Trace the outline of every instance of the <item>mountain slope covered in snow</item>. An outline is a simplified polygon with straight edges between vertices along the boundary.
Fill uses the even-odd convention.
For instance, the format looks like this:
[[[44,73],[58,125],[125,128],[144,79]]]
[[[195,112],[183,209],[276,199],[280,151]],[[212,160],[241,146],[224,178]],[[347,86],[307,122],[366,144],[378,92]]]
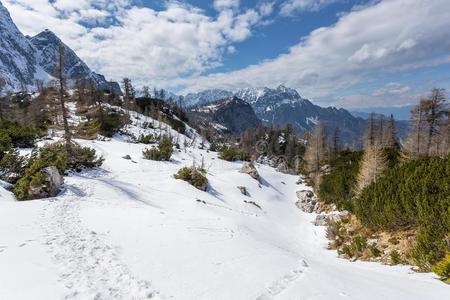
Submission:
[[[106,80],[104,76],[91,71],[89,67],[66,45],[51,31],[46,30],[31,38],[25,37],[19,30],[12,20],[8,11],[0,1],[0,86],[5,90],[22,90],[26,88],[34,88],[36,84],[36,80],[41,80],[47,82],[55,77],[60,45],[64,47],[64,68],[66,78],[70,80],[72,84],[77,80],[83,80],[86,82],[93,82],[96,88],[113,90],[117,94],[121,93],[119,84],[115,82],[110,82]]]
[[[0,1],[0,87],[6,88],[32,85],[38,71],[38,66],[35,56],[36,52],[34,48],[29,42],[27,38],[21,33],[12,20],[9,13]]]
[[[117,135],[109,140],[77,140],[81,145],[92,147],[105,158],[104,165],[99,169],[70,174],[66,179],[63,191],[55,198],[24,202],[15,202],[10,192],[0,187],[0,299],[226,299],[415,299],[447,299],[450,295],[449,287],[430,274],[413,273],[407,266],[390,267],[375,263],[353,262],[338,258],[337,253],[326,249],[325,228],[312,225],[314,215],[301,212],[296,206],[296,191],[310,188],[302,184],[297,184],[298,176],[280,173],[265,165],[256,165],[261,177],[259,181],[239,172],[243,162],[229,162],[219,159],[217,153],[200,149],[198,135],[189,128],[186,135],[177,135],[180,142],[188,146],[175,151],[170,162],[145,160],[141,153],[148,145],[128,142],[129,135],[168,133],[178,134],[164,124],[145,116],[131,112],[131,122],[124,131],[128,135]],[[205,193],[173,176],[180,168],[202,162],[210,185]],[[237,186],[246,186],[247,195],[242,194]],[[78,117],[72,114],[71,121],[76,122]],[[70,103],[71,113],[76,107]],[[143,124],[155,124],[151,128]],[[132,159],[123,159],[127,154]]]

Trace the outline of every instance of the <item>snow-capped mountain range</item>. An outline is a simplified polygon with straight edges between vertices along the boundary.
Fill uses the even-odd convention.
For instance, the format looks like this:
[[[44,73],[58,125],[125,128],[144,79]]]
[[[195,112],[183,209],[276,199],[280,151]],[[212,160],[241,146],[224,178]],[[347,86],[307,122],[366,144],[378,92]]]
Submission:
[[[89,67],[65,44],[51,31],[46,30],[33,37],[27,37],[22,34],[14,23],[8,11],[0,1],[0,87],[4,90],[16,90],[31,89],[35,88],[37,79],[46,82],[51,81],[54,77],[57,64],[57,59],[60,46],[64,47],[64,63],[65,75],[69,81],[69,83],[73,83],[77,80],[92,81],[99,89],[109,89],[120,94],[120,87],[118,83],[107,81],[104,76],[91,71]]]
[[[78,80],[93,82],[99,89],[108,89],[120,94],[120,87],[118,83],[106,81],[105,77],[92,71],[80,58],[51,31],[46,30],[33,37],[27,37],[22,34],[14,23],[5,7],[0,3],[0,90],[19,90],[35,88],[37,79],[46,82],[54,79],[60,45],[64,50],[64,63],[65,74],[71,84]],[[218,89],[206,90],[199,93],[192,93],[182,97],[178,97],[170,93],[165,93],[165,98],[169,97],[173,99],[182,100],[185,107],[201,106],[216,101],[236,96],[250,104],[256,115],[265,125],[283,126],[290,122],[297,131],[306,131],[312,129],[319,119],[331,130],[339,125],[345,141],[353,141],[360,137],[365,124],[365,120],[352,116],[347,110],[332,108],[322,108],[301,97],[296,90],[281,85],[275,89],[267,88],[246,88],[235,92]]]
[[[304,98],[294,89],[281,85],[274,89],[265,87],[261,88],[247,88],[233,92],[219,89],[207,90],[197,93],[188,94],[184,97],[183,101],[186,106],[202,106],[215,101],[233,96],[240,98],[250,104],[259,119],[263,121],[266,125],[283,126],[289,123],[293,125],[296,130],[302,132],[310,130],[314,127],[319,120],[323,122],[330,131],[337,127],[340,129],[343,142],[348,144],[359,139],[366,125],[365,120],[354,116],[344,109],[339,109],[332,107],[321,107]]]

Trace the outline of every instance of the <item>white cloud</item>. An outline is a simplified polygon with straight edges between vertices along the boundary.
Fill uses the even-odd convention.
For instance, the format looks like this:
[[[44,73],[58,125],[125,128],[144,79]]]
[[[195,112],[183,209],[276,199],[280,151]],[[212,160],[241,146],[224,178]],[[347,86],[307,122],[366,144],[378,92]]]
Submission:
[[[419,99],[429,93],[429,90],[423,88],[423,86],[414,88],[398,83],[390,83],[381,87],[370,90],[337,96],[332,96],[327,99],[326,102],[338,103],[342,107],[355,109],[356,108],[381,107],[401,106],[416,105],[419,101]]]
[[[91,6],[88,0],[79,0],[75,1],[71,0],[56,0],[53,5],[56,9],[66,11],[74,11],[83,9],[87,9]]]
[[[262,16],[267,16],[271,15],[274,9],[274,2],[264,2],[259,5],[259,11]]]
[[[220,11],[224,9],[235,9],[239,7],[240,1],[238,0],[214,0],[214,1],[213,5],[215,9]]]
[[[181,79],[175,83],[187,86],[184,92],[199,90],[206,88],[219,87],[235,89],[247,86],[273,86],[280,83],[296,88],[306,97],[319,98],[329,97],[338,91],[359,84],[371,82],[386,75],[417,69],[423,67],[450,63],[450,31],[442,29],[450,27],[450,19],[448,15],[448,1],[444,0],[425,1],[421,0],[386,0],[368,7],[353,11],[341,17],[335,25],[314,30],[298,44],[292,47],[288,53],[283,54],[272,60],[265,61],[234,72],[213,74],[204,76]]]
[[[275,58],[233,72],[202,75],[221,65],[223,54],[240,53],[235,44],[250,38],[256,27],[264,24],[272,13],[274,1],[261,2],[253,9],[241,10],[237,1],[223,1],[215,16],[209,16],[201,9],[178,2],[167,2],[167,6],[161,11],[131,5],[131,0],[48,1],[44,0],[3,0],[4,5],[9,9],[14,20],[25,34],[33,35],[47,28],[51,29],[71,47],[95,70],[115,80],[130,76],[137,84],[145,84],[174,89],[183,88],[182,92],[196,91],[207,88],[221,88],[236,89],[248,86],[275,86],[281,83],[299,90],[303,96],[316,99],[328,104],[333,101],[339,101],[333,104],[355,103],[361,99],[369,101],[386,101],[391,97],[398,102],[410,101],[413,90],[400,94],[402,88],[392,84],[374,91],[339,98],[334,96],[349,87],[375,81],[386,76],[430,66],[450,63],[450,32],[443,29],[450,28],[447,0],[375,0],[340,17],[337,23],[332,26],[316,29],[285,53]]]
[[[234,46],[230,45],[227,49],[228,53],[232,54],[236,53],[236,48]]]
[[[319,10],[324,7],[333,3],[340,1],[341,0],[288,0],[284,2],[281,5],[280,13],[283,15],[288,16],[294,14],[295,12],[308,11],[315,11]]]
[[[192,74],[197,75],[209,69],[220,65],[223,54],[236,52],[234,44],[245,40],[252,35],[252,29],[270,13],[268,5],[240,12],[230,8],[237,8],[240,1],[215,1],[221,9],[216,16],[209,16],[202,10],[193,6],[174,1],[166,2],[165,8],[159,11],[144,7],[133,6],[131,0],[90,0],[74,1],[60,0],[56,1],[38,0],[5,0],[4,4],[9,9],[14,20],[23,33],[33,35],[47,28],[53,31],[65,42],[90,66],[96,71],[116,80],[125,77],[130,77],[138,84],[149,84],[161,87],[178,78]]]
[[[384,86],[380,88],[373,90],[372,93],[373,96],[388,96],[403,95],[411,91],[411,87],[397,83],[389,83]]]

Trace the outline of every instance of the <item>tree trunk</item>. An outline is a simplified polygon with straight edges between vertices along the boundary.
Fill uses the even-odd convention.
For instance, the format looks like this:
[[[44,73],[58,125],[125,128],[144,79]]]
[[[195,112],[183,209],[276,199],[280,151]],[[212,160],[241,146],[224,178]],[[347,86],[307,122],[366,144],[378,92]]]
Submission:
[[[71,135],[69,126],[68,121],[68,116],[64,98],[65,96],[65,89],[64,66],[64,49],[62,45],[59,48],[58,74],[59,86],[59,98],[62,111],[64,131],[64,136],[66,147],[67,154],[70,158],[71,148]]]

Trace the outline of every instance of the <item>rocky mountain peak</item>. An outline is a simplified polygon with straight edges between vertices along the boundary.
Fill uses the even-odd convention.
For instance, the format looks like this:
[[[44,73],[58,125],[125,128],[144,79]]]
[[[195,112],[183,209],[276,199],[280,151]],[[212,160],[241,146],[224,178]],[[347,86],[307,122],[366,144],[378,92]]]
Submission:
[[[243,132],[248,128],[254,128],[260,124],[261,122],[256,115],[250,104],[234,95],[227,98],[216,101],[202,106],[198,106],[190,110],[189,114],[192,119],[203,127],[208,128],[208,127],[213,128],[223,133],[228,133],[239,134]]]
[[[35,50],[26,38],[22,34],[14,23],[8,11],[0,1],[0,74],[2,75],[0,79],[0,89],[3,88],[8,89],[12,87],[26,87],[32,84],[37,70],[35,55],[34,56]]]
[[[64,44],[58,36],[52,31],[48,29],[45,29],[45,30],[39,33],[33,37],[29,37],[29,38],[33,44],[37,44],[41,46],[46,46],[51,45],[57,47]]]
[[[69,83],[73,83],[77,80],[83,80],[93,82],[97,88],[112,90],[117,94],[121,94],[119,83],[109,82],[102,75],[92,72],[88,66],[79,58],[73,50],[69,47],[52,31],[47,29],[33,37],[26,37],[22,34],[14,23],[8,11],[0,1],[0,74],[2,75],[0,79],[0,89],[9,90],[32,89],[37,79],[47,82],[54,78],[57,64],[60,46],[64,47],[64,70]]]
[[[301,97],[297,91],[295,89],[289,88],[283,85],[279,85],[276,89],[276,91],[281,92],[279,93],[284,93],[289,94],[293,96],[301,98]]]

